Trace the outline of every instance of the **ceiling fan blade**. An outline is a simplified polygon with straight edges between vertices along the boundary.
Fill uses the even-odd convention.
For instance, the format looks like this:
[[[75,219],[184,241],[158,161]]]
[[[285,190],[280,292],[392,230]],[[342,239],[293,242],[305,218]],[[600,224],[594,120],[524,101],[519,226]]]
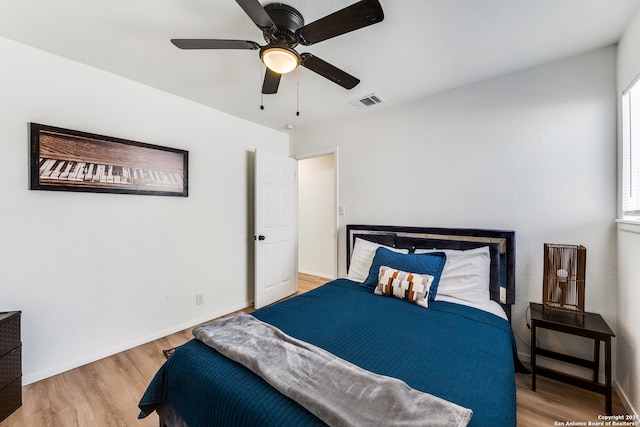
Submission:
[[[300,55],[301,59],[301,65],[309,69],[343,87],[347,89],[351,89],[357,85],[360,81],[359,79],[343,71],[321,59],[309,53],[304,53]]]
[[[382,21],[384,17],[382,8],[378,0],[363,0],[317,20],[298,29],[296,35],[299,43],[303,45],[309,45],[365,27]]]
[[[236,40],[205,39],[171,39],[171,42],[180,49],[244,49],[255,50],[260,49],[260,45],[252,41]]]
[[[262,94],[273,94],[277,93],[281,76],[281,74],[276,73],[271,70],[266,66],[266,71],[263,83],[262,90]]]
[[[277,31],[276,25],[258,0],[235,0],[256,25],[260,30],[272,33]]]

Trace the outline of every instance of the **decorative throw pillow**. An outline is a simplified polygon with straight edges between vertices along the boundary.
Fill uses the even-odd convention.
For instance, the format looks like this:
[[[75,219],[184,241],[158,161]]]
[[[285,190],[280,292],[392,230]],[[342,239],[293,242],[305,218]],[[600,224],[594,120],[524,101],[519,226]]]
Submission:
[[[372,289],[374,289],[378,283],[378,278],[380,267],[385,266],[403,271],[408,271],[417,274],[426,274],[434,277],[429,294],[429,300],[433,301],[437,293],[439,280],[446,261],[446,255],[441,252],[436,252],[425,254],[401,254],[390,251],[383,247],[377,249],[369,271],[369,275],[363,285]]]
[[[452,297],[474,303],[481,304],[490,300],[490,250],[488,246],[484,246],[479,248],[467,250],[441,250],[447,255],[447,260],[441,275],[438,287],[438,296]],[[414,253],[433,253],[435,250],[419,250]]]
[[[405,249],[398,249],[385,246],[359,238],[356,238],[350,262],[347,278],[359,282],[363,282],[368,276],[372,262],[377,249],[380,247],[384,247],[395,252],[407,254],[409,250]]]
[[[434,278],[433,276],[410,273],[395,269],[385,266],[381,266],[379,272],[379,279],[376,287],[373,292],[378,295],[391,296],[405,300],[423,307],[428,307],[428,301],[429,291]]]

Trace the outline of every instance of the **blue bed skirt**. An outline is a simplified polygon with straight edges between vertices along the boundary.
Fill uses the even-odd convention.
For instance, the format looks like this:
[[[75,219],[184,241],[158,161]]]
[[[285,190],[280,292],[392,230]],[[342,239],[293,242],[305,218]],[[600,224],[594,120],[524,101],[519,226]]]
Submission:
[[[402,379],[411,387],[435,395],[473,410],[470,426],[516,426],[516,395],[514,369],[517,363],[515,343],[510,323],[496,316],[473,308],[445,302],[431,302],[426,309],[398,299],[374,295],[372,291],[350,280],[338,279],[302,295],[259,310],[252,314],[257,318],[276,326],[289,335],[321,347],[342,358],[373,372]],[[164,404],[170,405],[190,427],[211,426],[302,426],[324,425],[321,421],[295,402],[282,395],[246,368],[226,358],[195,338],[177,349],[154,377],[139,404],[142,418]]]

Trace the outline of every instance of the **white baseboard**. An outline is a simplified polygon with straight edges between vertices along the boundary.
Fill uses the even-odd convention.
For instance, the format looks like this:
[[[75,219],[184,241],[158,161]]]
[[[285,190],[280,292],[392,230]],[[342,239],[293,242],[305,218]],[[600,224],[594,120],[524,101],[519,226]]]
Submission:
[[[335,276],[324,273],[320,273],[306,270],[302,269],[299,269],[299,273],[315,276],[323,278],[330,280],[335,280],[336,278]]]
[[[233,307],[211,313],[153,333],[146,336],[111,347],[84,357],[80,358],[31,374],[22,377],[22,384],[23,386],[51,377],[76,368],[96,361],[147,343],[173,334],[211,320],[245,308],[251,305],[253,302],[248,302],[242,306]]]
[[[629,415],[633,414],[636,418],[637,421],[639,415],[638,411],[634,408],[625,392],[621,387],[617,380],[613,379],[613,387],[620,398],[623,405],[627,411],[628,416]]]

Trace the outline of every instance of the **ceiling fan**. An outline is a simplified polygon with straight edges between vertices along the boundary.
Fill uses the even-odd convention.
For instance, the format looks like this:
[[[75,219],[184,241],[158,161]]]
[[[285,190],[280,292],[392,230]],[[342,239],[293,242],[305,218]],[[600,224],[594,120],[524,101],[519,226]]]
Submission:
[[[261,46],[254,41],[215,39],[171,39],[174,45],[182,49],[235,49],[260,50],[260,58],[267,67],[262,88],[262,94],[276,94],[281,76],[295,69],[300,65],[322,76],[347,89],[355,87],[361,80],[309,53],[298,54],[295,48],[298,44],[308,46],[382,21],[384,17],[382,8],[378,0],[362,0],[317,20],[305,26],[302,14],[292,7],[281,3],[273,3],[262,6],[258,0],[235,0],[262,32],[267,45]]]

